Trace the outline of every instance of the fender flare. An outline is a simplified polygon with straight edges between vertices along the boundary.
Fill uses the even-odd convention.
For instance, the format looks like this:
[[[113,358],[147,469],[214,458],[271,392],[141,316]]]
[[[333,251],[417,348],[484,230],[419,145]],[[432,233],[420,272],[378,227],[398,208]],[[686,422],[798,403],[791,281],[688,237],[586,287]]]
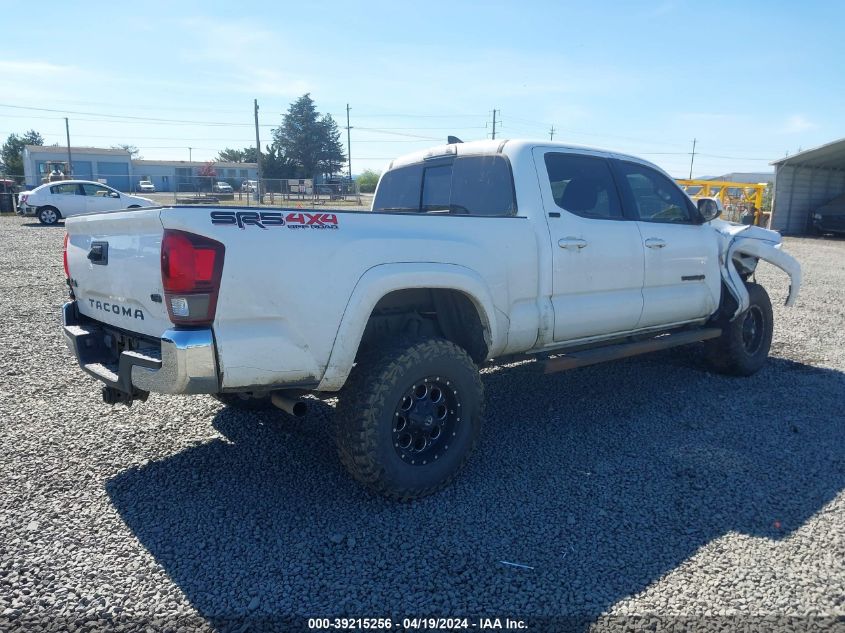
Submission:
[[[756,239],[749,238],[735,237],[731,242],[725,254],[725,260],[722,272],[723,279],[728,289],[737,301],[738,306],[731,318],[732,320],[748,309],[750,300],[745,284],[734,264],[734,256],[742,254],[766,261],[776,266],[788,274],[790,278],[789,290],[785,305],[792,306],[797,299],[802,280],[800,264],[793,257],[781,250],[780,245]]]
[[[488,358],[506,347],[508,324],[497,321],[497,314],[499,319],[506,319],[495,307],[491,294],[482,277],[473,270],[459,265],[423,262],[415,263],[380,264],[367,270],[357,282],[347,304],[337,331],[328,362],[317,391],[337,391],[343,386],[351,370],[370,315],[380,299],[393,291],[417,288],[435,288],[455,290],[463,293],[471,300],[479,314],[488,346]]]

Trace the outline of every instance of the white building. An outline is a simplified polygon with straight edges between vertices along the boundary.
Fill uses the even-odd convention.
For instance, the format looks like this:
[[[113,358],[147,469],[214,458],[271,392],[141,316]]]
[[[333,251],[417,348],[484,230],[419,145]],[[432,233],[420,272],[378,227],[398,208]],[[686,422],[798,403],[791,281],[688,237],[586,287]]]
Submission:
[[[194,190],[194,179],[206,162],[133,160],[128,152],[122,150],[86,147],[71,147],[71,173],[67,174],[79,179],[99,181],[122,191],[134,191],[141,180],[151,180],[158,191],[166,192],[183,190],[188,191]],[[23,153],[24,175],[26,185],[33,187],[41,184],[48,171],[48,162],[68,163],[68,149],[57,146],[25,146]],[[228,182],[234,187],[239,187],[243,180],[257,180],[257,163],[213,163],[216,174],[215,179]]]

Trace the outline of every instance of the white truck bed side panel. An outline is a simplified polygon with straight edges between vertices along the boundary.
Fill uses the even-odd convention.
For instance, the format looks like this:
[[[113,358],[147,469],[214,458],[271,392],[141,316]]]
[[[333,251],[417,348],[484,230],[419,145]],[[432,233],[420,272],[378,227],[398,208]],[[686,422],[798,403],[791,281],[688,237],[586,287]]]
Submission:
[[[500,218],[404,214],[374,214],[366,212],[334,212],[337,224],[314,225],[246,226],[211,224],[211,209],[169,209],[162,213],[163,226],[206,235],[226,244],[225,264],[214,326],[223,388],[262,386],[322,379],[339,329],[349,310],[369,314],[373,306],[350,303],[350,298],[361,277],[372,267],[396,263],[424,263],[455,265],[473,271],[483,280],[495,308],[508,316],[516,303],[536,301],[538,265],[533,225],[525,218],[514,217]],[[491,317],[492,341],[507,341],[507,320]],[[421,284],[417,275],[410,287]]]

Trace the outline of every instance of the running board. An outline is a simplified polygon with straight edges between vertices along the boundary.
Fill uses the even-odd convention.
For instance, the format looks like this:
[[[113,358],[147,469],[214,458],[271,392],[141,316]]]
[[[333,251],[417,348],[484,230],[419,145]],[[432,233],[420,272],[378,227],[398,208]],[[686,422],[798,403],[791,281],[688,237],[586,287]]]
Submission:
[[[637,355],[661,350],[711,339],[719,337],[722,333],[721,328],[708,328],[704,329],[665,334],[649,339],[628,343],[609,345],[601,347],[573,352],[556,356],[546,361],[544,373],[552,373],[591,365],[607,361],[622,359]]]

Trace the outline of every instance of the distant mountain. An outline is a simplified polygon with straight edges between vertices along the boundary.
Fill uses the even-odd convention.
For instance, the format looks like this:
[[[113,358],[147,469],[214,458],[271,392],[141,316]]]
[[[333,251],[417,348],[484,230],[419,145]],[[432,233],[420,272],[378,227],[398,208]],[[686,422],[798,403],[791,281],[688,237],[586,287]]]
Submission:
[[[733,172],[715,177],[704,177],[701,179],[737,182],[754,184],[765,183],[774,184],[774,171],[771,172]]]

